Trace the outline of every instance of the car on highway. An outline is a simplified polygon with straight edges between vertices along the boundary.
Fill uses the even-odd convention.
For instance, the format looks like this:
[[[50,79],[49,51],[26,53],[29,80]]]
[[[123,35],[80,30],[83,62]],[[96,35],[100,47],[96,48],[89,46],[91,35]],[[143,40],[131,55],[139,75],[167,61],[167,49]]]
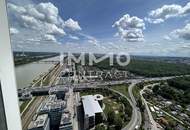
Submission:
[[[139,128],[139,126],[137,124],[135,127],[135,130],[138,130]]]

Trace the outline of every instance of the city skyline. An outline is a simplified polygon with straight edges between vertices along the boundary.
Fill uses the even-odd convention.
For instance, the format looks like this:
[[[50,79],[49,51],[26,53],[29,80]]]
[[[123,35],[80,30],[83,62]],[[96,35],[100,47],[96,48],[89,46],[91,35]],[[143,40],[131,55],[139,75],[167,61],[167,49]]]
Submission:
[[[29,1],[13,0],[9,0],[7,6],[12,45],[13,45],[13,50],[22,51],[41,51],[68,52],[66,51],[75,52],[86,52],[103,53],[114,52],[112,53],[127,52],[133,55],[169,56],[182,56],[189,57],[190,51],[190,29],[189,18],[190,3],[187,1],[171,0],[163,1],[159,0],[155,1],[141,1],[137,0],[133,1],[119,0],[99,1],[95,0],[91,1],[86,0],[78,2],[74,0],[56,1],[58,0],[40,1],[35,0]]]

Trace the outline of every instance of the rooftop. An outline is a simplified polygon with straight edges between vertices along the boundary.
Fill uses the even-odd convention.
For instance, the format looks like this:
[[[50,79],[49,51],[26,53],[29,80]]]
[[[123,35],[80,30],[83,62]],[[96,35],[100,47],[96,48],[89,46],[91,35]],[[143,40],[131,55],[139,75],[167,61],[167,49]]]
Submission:
[[[64,108],[66,104],[65,101],[61,100],[57,100],[57,99],[55,95],[51,95],[43,102],[42,103],[39,109],[39,111],[48,111],[54,109],[60,109]]]
[[[84,109],[85,116],[86,115],[91,116],[95,116],[96,113],[102,113],[103,112],[101,107],[98,102],[98,101],[95,100],[93,95],[88,95],[86,96],[82,96],[82,101]]]
[[[94,94],[94,98],[96,101],[103,100],[104,97],[100,94],[96,94],[95,96]]]
[[[63,93],[68,92],[68,88],[67,87],[57,86],[55,87],[51,87],[49,90],[50,95],[52,92],[52,94],[54,93],[61,92],[65,92]]]
[[[35,121],[33,121],[29,124],[28,129],[36,128],[43,127],[47,121],[48,119],[48,114],[44,114],[42,115],[38,115]]]
[[[63,112],[61,119],[60,125],[67,125],[72,123],[71,120],[71,113],[69,112]]]

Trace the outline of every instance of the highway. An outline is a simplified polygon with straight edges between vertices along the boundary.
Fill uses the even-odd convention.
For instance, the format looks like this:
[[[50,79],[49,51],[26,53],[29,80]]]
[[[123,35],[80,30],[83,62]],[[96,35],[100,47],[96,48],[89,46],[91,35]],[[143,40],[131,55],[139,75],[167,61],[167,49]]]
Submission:
[[[138,112],[134,111],[134,107],[132,107],[133,111],[133,112],[130,122],[127,124],[129,125],[127,125],[123,128],[121,129],[124,130],[132,130],[133,125],[135,128],[136,124],[136,120],[138,117],[138,115],[136,113]],[[125,95],[120,92],[110,88],[107,88],[110,90],[114,92],[119,94],[121,96],[127,99],[131,106],[134,106],[133,102]],[[140,117],[141,119],[141,116]]]
[[[140,113],[138,106],[137,108],[137,104],[135,98],[133,94],[133,88],[138,82],[139,84],[139,81],[135,81],[131,83],[128,88],[129,97],[130,97],[132,103],[131,105],[133,110],[132,112],[132,116],[130,121],[127,126],[122,129],[125,130],[135,130],[135,129],[140,127],[142,121],[141,112]]]

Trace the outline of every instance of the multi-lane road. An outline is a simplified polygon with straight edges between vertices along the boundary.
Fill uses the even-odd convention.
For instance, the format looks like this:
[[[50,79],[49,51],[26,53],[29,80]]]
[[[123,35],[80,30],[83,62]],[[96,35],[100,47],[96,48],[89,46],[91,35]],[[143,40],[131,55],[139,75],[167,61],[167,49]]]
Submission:
[[[131,130],[138,129],[141,125],[142,120],[141,113],[139,110],[140,110],[137,106],[137,104],[135,98],[133,94],[133,89],[136,84],[140,82],[137,81],[134,81],[129,85],[128,90],[129,96],[131,100],[132,104],[132,110],[133,108],[131,120],[130,121],[126,127],[125,126],[125,130]]]

